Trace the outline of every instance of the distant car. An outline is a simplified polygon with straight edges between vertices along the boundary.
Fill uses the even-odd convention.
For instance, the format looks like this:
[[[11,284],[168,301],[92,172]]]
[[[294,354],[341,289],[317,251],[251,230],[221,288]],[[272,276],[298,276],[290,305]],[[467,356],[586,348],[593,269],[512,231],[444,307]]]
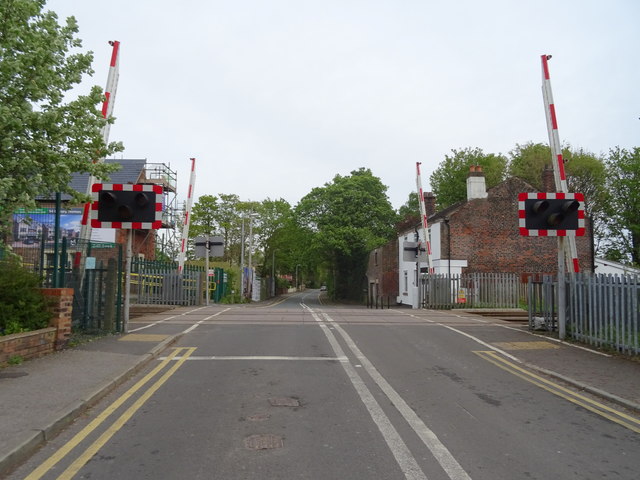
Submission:
[[[326,285],[322,285],[320,288],[320,291],[326,291],[327,289]]]

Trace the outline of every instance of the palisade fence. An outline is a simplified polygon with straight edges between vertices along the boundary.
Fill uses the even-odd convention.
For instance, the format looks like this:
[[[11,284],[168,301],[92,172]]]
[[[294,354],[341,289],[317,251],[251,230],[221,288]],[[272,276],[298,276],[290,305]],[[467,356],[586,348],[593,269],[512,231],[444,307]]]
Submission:
[[[220,268],[213,268],[214,276],[206,277],[204,266],[185,265],[182,274],[177,273],[177,262],[168,262],[154,261],[134,258],[132,262],[131,275],[131,303],[149,305],[178,305],[189,306],[203,304],[203,299],[206,279],[209,279],[208,288],[210,299],[214,302],[219,302],[225,292],[224,271]]]
[[[24,268],[32,271],[41,277],[41,286],[47,288],[72,288],[74,292],[72,311],[72,325],[74,330],[88,333],[111,332],[120,332],[122,325],[122,288],[124,277],[124,262],[122,246],[113,242],[84,241],[74,237],[62,237],[56,246],[48,230],[44,229],[39,238],[14,243],[12,253],[21,257]],[[82,264],[78,259],[85,259]]]
[[[471,274],[423,274],[421,280],[421,300],[423,308],[436,309],[469,308],[518,308],[522,293],[521,283],[518,275],[509,273],[473,273]]]
[[[572,339],[598,347],[610,348],[622,353],[638,355],[640,351],[640,277],[627,275],[581,274],[573,274],[566,277],[566,333]],[[531,329],[542,327],[550,331],[556,329],[557,315],[556,283],[552,277],[545,277],[542,282],[529,282],[529,325]]]

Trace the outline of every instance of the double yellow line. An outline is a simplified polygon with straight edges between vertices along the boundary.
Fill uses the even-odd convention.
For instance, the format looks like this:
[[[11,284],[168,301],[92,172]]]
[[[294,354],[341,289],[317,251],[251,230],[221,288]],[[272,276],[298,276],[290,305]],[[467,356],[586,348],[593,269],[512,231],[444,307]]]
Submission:
[[[492,351],[474,351],[475,354],[504,370],[523,379],[528,382],[584,408],[605,418],[637,433],[640,433],[640,419],[634,417],[614,409],[571,390],[524,369],[500,356],[498,352]]]
[[[175,349],[167,358],[103,411],[85,427],[30,474],[24,480],[38,480],[66,456],[83,441],[111,415],[138,391],[148,383],[182,352],[183,354],[174,365],[170,368],[152,385],[110,426],[85,450],[77,458],[62,474],[58,476],[58,480],[64,480],[71,479],[111,438],[142,406],[180,367],[193,353],[197,349],[193,347],[180,347]]]

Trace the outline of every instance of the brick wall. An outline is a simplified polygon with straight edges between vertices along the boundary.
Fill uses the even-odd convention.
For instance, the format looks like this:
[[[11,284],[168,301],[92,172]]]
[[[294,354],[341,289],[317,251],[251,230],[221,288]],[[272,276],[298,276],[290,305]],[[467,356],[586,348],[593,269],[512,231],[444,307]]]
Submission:
[[[49,327],[34,331],[2,336],[0,336],[0,364],[6,363],[10,358],[18,356],[24,359],[35,358],[63,348],[67,345],[71,332],[71,319],[73,295],[73,289],[67,288],[59,288],[57,289],[42,289],[43,293],[50,301],[49,305],[51,316]]]
[[[376,249],[370,254],[367,275],[369,285],[378,281],[377,294],[381,296],[390,296],[394,298],[398,295],[398,239],[394,240]]]
[[[451,258],[455,260],[467,260],[468,266],[464,273],[481,272],[512,272],[521,275],[536,273],[545,273],[554,274],[557,270],[557,238],[520,236],[518,226],[518,204],[517,197],[520,192],[534,191],[531,186],[518,178],[511,178],[488,191],[488,199],[478,199],[468,202],[450,214],[451,242]],[[579,258],[582,271],[590,271],[592,263],[590,236],[576,237]],[[441,240],[443,258],[447,258],[447,240],[445,227]]]

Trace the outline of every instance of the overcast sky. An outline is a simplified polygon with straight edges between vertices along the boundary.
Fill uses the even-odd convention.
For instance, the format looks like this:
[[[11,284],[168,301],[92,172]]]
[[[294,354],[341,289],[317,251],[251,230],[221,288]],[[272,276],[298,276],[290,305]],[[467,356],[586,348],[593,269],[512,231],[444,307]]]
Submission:
[[[315,187],[366,166],[387,185],[391,204],[397,209],[415,188],[415,162],[423,162],[423,189],[429,190],[429,176],[452,148],[480,147],[487,153],[508,153],[517,143],[548,142],[541,90],[541,54],[553,54],[550,69],[561,142],[599,154],[617,146],[628,148],[640,145],[640,3],[636,0],[443,0],[171,0],[49,0],[46,8],[78,20],[83,49],[94,51],[94,76],[86,78],[81,89],[88,90],[93,83],[105,87],[111,50],[108,40],[121,41],[120,74],[110,140],[124,142],[124,157],[167,163],[178,172],[179,199],[185,199],[191,158],[197,158],[195,196],[235,192],[242,200],[285,199],[294,205]]]

